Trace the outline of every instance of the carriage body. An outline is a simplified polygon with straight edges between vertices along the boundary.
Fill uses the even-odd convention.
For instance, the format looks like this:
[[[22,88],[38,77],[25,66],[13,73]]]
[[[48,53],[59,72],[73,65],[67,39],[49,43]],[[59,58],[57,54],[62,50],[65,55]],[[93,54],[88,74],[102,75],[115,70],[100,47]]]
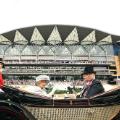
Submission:
[[[8,109],[9,107],[12,113],[12,111],[13,107],[16,112],[17,115],[17,113],[16,109],[20,111],[19,116],[21,116],[25,118],[27,120],[52,120],[74,120],[72,119],[79,120],[104,120],[110,120],[112,119],[119,113],[120,109],[120,87],[117,88],[101,94],[95,96],[88,99],[89,98],[81,98],[73,99],[69,98],[63,99],[55,99],[43,96],[41,96],[25,92],[12,87],[5,86],[3,87],[4,93],[1,93],[0,98],[0,103],[3,107],[3,108],[0,108],[0,111],[2,111],[5,105]]]

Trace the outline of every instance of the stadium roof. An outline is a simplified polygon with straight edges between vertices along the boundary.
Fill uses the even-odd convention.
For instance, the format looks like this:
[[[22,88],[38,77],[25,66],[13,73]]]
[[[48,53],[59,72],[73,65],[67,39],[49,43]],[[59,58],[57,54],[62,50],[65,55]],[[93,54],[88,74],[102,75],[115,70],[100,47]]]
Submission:
[[[94,29],[81,27],[79,26],[58,25],[57,25],[45,25],[41,26],[35,26],[24,28],[17,29],[12,31],[1,34],[0,35],[0,44],[14,45],[18,44],[27,45],[37,44],[38,45],[57,45],[55,44],[64,45],[82,44],[101,44],[99,45],[107,44],[116,44],[120,45],[120,36],[113,35]]]

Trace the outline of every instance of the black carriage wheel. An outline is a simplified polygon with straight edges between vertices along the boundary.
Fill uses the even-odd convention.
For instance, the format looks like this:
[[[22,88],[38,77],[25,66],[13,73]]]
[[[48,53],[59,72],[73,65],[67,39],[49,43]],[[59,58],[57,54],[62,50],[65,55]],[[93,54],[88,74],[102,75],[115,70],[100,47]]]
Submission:
[[[0,118],[2,120],[27,120],[24,115],[25,114],[20,111],[21,112],[17,112],[14,110],[5,106],[1,106],[3,107],[0,106]]]

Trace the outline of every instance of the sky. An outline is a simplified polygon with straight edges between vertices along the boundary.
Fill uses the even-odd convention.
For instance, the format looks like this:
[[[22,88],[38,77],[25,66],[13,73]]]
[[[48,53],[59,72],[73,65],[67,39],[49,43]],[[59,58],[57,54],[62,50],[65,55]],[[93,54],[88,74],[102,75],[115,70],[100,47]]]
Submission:
[[[16,29],[26,27],[37,25],[61,24],[68,25],[77,25],[79,26],[93,28],[106,32],[116,35],[120,35],[120,0],[0,0],[0,34]]]

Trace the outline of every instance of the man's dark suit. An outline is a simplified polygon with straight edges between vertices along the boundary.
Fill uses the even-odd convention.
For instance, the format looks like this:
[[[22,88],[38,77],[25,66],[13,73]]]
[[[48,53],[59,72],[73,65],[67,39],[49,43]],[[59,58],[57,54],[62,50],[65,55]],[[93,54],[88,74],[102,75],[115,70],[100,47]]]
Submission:
[[[100,81],[96,80],[93,80],[91,85],[90,85],[85,88],[84,89],[81,95],[81,97],[85,97],[89,98],[90,97],[104,92],[104,89]]]

